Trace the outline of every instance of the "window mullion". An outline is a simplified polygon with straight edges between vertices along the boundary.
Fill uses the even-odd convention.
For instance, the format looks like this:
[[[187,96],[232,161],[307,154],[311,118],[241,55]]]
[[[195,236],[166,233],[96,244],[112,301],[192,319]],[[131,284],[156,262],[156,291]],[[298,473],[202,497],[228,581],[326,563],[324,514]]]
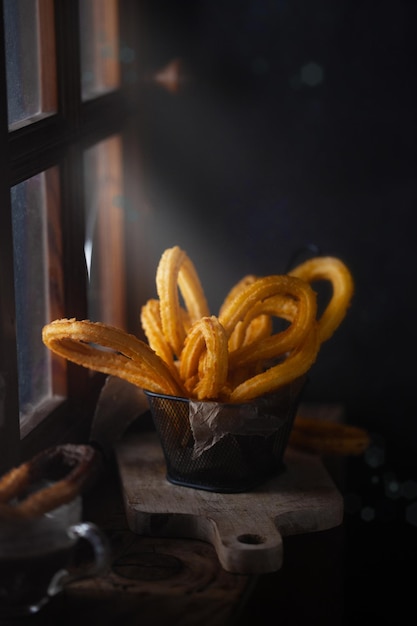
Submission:
[[[78,3],[71,0],[55,0],[55,21],[57,48],[58,90],[59,111],[74,133],[80,128],[81,112],[80,56],[79,33],[79,16]]]
[[[88,305],[87,301],[88,277],[84,250],[85,238],[85,201],[83,191],[82,150],[81,145],[74,145],[68,150],[66,158],[60,169],[61,173],[61,192],[62,228],[65,235],[63,242],[63,264],[65,292],[65,317],[73,317],[79,319],[87,318]],[[84,368],[74,367],[70,365],[68,371],[69,376],[68,385],[68,397],[82,396],[86,391],[88,372]]]

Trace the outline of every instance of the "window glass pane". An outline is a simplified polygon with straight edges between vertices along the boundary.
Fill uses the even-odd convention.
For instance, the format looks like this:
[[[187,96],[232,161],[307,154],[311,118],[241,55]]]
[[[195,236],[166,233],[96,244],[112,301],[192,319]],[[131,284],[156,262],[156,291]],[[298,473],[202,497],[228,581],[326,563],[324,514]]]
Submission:
[[[21,427],[34,426],[39,419],[45,403],[51,400],[53,396],[64,396],[66,392],[65,379],[65,362],[52,354],[42,343],[41,332],[44,324],[63,315],[62,239],[58,218],[59,200],[58,173],[55,167],[11,188],[13,231],[17,339],[18,357],[19,395]]]
[[[125,298],[124,217],[123,204],[122,155],[120,137],[115,136],[96,145],[85,153],[84,162],[85,193],[87,218],[86,227],[85,255],[89,278],[88,301],[90,320],[108,323],[122,328],[126,325]]]
[[[118,0],[79,0],[80,24],[81,62],[81,87],[83,100],[87,100],[96,96],[118,88],[120,84],[119,41]]]
[[[11,129],[37,119],[41,116],[55,112],[57,108],[55,43],[53,0],[3,0],[4,10],[6,54],[7,89],[8,111],[8,122]]]

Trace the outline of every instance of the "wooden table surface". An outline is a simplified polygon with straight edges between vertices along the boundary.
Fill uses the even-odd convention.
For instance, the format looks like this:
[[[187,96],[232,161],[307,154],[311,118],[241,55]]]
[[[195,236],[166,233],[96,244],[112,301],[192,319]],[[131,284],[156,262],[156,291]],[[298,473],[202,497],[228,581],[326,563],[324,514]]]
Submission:
[[[255,579],[248,576],[230,574],[221,567],[213,547],[206,541],[158,538],[143,536],[128,530],[116,466],[111,467],[84,499],[84,518],[94,522],[106,533],[111,545],[111,566],[106,574],[91,580],[88,579],[70,584],[62,594],[56,597],[38,614],[30,618],[30,622],[23,619],[12,623],[37,625],[52,624],[84,626],[133,625],[149,626],[209,624],[218,625],[235,623],[239,610],[255,583]]]
[[[279,622],[283,626],[326,626],[342,624],[342,565],[343,527],[284,538],[284,562],[279,571],[260,575],[228,573],[220,564],[215,548],[208,542],[202,540],[170,537],[151,537],[132,532],[128,527],[117,465],[114,461],[84,499],[84,519],[96,522],[105,532],[110,540],[112,555],[111,566],[106,574],[100,577],[71,584],[40,613],[29,620],[31,625],[59,624],[63,626],[101,625],[137,626],[260,626]]]

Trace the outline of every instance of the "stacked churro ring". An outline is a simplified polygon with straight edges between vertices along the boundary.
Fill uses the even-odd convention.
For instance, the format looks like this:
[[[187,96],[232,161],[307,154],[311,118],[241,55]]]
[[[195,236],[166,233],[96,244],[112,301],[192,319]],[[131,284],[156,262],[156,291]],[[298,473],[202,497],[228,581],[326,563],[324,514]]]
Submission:
[[[202,401],[207,400],[225,403],[243,403],[277,391],[306,374],[316,360],[321,344],[329,339],[344,319],[353,294],[354,285],[350,271],[342,261],[333,257],[316,257],[296,267],[287,274],[261,277],[245,276],[227,294],[217,316],[211,315],[196,269],[184,250],[175,245],[162,253],[156,275],[157,298],[150,299],[142,308],[140,318],[148,344],[133,335],[99,322],[70,319],[55,320],[43,328],[42,337],[46,346],[59,355],[82,366],[125,379],[151,392],[183,397]],[[318,280],[330,281],[333,291],[327,306],[318,319],[316,294],[311,285]]]
[[[63,444],[43,450],[34,457],[18,466],[11,469],[0,478],[0,519],[7,519],[32,518],[39,517],[60,506],[68,503],[83,492],[87,485],[94,480],[96,475],[100,468],[100,454],[89,445]],[[43,481],[47,481],[47,486],[38,487]]]

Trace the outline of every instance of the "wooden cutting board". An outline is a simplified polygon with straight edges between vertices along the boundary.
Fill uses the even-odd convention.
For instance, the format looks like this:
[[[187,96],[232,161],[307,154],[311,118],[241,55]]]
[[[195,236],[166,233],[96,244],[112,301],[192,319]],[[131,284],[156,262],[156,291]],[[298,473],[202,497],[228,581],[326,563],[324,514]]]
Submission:
[[[150,536],[191,538],[206,541],[213,545],[223,568],[230,572],[244,574],[260,574],[279,570],[283,561],[283,536],[326,530],[341,524],[343,516],[343,500],[318,456],[307,454],[288,448],[284,460],[286,468],[283,472],[252,491],[246,493],[228,494],[217,493],[174,485],[167,480],[163,454],[157,435],[153,432],[127,434],[116,446],[116,452],[128,525],[133,532]]]

